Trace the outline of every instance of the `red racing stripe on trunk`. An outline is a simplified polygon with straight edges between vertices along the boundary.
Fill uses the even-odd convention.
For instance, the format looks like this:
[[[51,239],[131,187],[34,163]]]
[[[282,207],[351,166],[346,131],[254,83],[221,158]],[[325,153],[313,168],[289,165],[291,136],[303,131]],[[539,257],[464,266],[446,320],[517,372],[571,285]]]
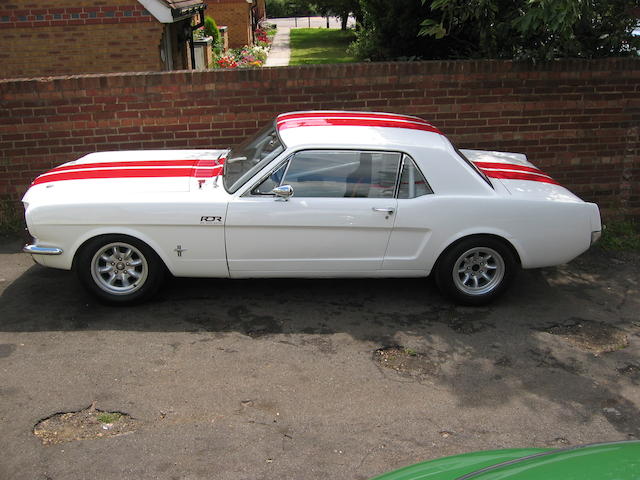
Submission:
[[[481,162],[474,162],[476,166],[482,169],[488,169],[511,170],[515,170],[529,172],[537,174],[547,175],[542,171],[535,167],[526,166],[517,164],[507,163]]]
[[[557,185],[561,185],[551,178],[546,176],[525,172],[514,172],[498,171],[481,169],[486,175],[492,178],[512,180],[526,180],[539,182],[552,184]]]

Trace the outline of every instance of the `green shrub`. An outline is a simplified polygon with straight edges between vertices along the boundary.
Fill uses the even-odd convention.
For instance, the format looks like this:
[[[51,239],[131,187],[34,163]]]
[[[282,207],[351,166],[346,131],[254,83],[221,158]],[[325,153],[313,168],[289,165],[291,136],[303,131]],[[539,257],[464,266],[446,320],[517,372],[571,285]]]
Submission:
[[[212,17],[206,16],[204,24],[204,31],[206,36],[213,38],[213,43],[214,47],[218,45],[222,42],[222,37],[218,29],[217,25],[215,21]]]
[[[606,227],[602,233],[602,237],[598,245],[607,250],[621,250],[640,251],[640,224],[632,220],[615,220],[606,222]]]
[[[0,234],[14,234],[23,230],[25,226],[24,223],[24,218],[23,211],[19,202],[17,201],[11,201],[7,199],[0,200]]]

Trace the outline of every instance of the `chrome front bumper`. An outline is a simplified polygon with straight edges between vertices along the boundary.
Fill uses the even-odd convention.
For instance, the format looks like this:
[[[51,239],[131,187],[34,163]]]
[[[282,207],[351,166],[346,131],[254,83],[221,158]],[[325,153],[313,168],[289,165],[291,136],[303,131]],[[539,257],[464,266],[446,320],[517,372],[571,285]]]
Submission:
[[[62,249],[54,247],[42,247],[34,245],[28,245],[23,246],[23,252],[35,255],[60,255],[64,252]]]

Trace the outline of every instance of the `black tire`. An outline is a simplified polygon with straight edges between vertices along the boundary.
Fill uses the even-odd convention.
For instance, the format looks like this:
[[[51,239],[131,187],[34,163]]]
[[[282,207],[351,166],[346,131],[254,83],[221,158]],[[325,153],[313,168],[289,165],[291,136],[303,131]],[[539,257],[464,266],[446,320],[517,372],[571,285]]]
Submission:
[[[450,246],[439,258],[435,267],[434,276],[437,286],[443,294],[460,304],[467,305],[483,305],[489,303],[502,294],[510,285],[519,269],[519,263],[512,249],[503,241],[495,237],[483,236],[475,236],[466,238]]]
[[[165,266],[154,250],[143,242],[133,237],[125,235],[103,235],[87,241],[78,252],[74,262],[74,269],[81,284],[91,293],[106,303],[122,305],[136,303],[146,300],[156,293],[164,281],[165,273]]]

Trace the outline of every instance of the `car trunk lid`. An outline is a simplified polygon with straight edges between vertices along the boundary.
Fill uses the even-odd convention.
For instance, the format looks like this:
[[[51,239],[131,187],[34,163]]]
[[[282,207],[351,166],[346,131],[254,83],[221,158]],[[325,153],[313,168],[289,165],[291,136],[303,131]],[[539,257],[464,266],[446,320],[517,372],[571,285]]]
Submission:
[[[550,176],[528,161],[526,155],[518,153],[493,151],[473,150],[466,149],[461,151],[477,168],[494,182],[500,182],[509,194],[516,197],[534,198],[570,202],[581,202],[582,200],[560,184]]]

